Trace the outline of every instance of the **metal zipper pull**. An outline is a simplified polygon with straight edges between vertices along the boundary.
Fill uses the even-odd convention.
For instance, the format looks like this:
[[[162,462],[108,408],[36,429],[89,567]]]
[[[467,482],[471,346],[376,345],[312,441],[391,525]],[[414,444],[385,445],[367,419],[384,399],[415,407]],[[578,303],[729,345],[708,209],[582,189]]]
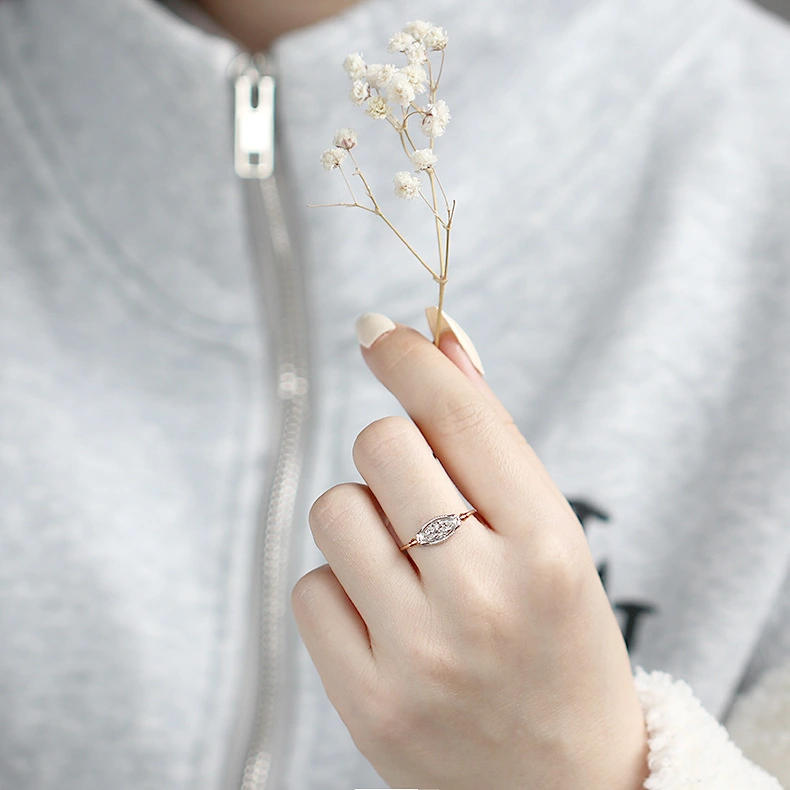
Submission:
[[[241,177],[247,179],[265,179],[272,175],[274,168],[274,104],[275,78],[268,70],[265,56],[258,54],[252,56],[245,53],[238,56],[231,65],[231,73],[234,84],[235,110],[235,171]]]

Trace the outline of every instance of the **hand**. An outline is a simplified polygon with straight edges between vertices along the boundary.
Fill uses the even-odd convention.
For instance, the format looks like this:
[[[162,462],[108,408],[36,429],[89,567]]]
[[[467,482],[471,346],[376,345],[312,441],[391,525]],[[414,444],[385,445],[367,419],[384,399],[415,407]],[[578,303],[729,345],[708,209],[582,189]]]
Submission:
[[[355,440],[354,461],[367,485],[343,484],[324,493],[311,509],[310,524],[317,545],[329,562],[300,578],[292,593],[292,607],[301,634],[329,696],[359,749],[390,786],[467,790],[638,790],[647,776],[645,727],[623,639],[599,578],[582,529],[571,508],[513,422],[450,332],[442,335],[440,350],[413,330],[400,326],[379,336],[363,354],[374,375],[400,400],[413,421],[392,416],[372,423]],[[433,516],[468,511],[464,497],[481,517],[467,519],[445,543],[399,550]]]

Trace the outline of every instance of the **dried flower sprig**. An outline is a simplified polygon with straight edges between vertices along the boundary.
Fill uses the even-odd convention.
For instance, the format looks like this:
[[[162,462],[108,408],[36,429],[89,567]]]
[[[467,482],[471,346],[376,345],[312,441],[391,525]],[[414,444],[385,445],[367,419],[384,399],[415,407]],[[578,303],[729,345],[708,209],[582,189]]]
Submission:
[[[409,161],[409,170],[397,172],[393,180],[395,196],[407,200],[422,199],[433,216],[437,236],[438,266],[431,266],[385,216],[368,180],[364,175],[353,151],[358,141],[357,133],[351,127],[337,130],[331,148],[323,152],[320,161],[325,170],[339,170],[351,196],[351,201],[322,205],[358,208],[380,217],[428,272],[439,287],[438,304],[433,334],[438,346],[448,272],[450,236],[456,203],[448,199],[436,170],[438,158],[434,151],[436,139],[444,134],[451,116],[446,102],[436,96],[443,70],[448,37],[445,30],[426,21],[416,20],[409,23],[389,39],[388,52],[405,56],[407,64],[399,68],[395,64],[366,63],[361,53],[349,54],[342,65],[351,81],[349,96],[352,104],[364,108],[367,115],[376,120],[386,120],[398,136],[402,149]],[[413,139],[410,124],[418,125],[421,133],[428,138],[428,147],[419,148]],[[358,201],[351,184],[355,176],[361,181],[369,205]],[[348,156],[354,167],[350,180],[342,166]],[[421,176],[426,177],[430,188],[430,199],[424,192]],[[425,104],[418,103],[417,97],[426,96]]]

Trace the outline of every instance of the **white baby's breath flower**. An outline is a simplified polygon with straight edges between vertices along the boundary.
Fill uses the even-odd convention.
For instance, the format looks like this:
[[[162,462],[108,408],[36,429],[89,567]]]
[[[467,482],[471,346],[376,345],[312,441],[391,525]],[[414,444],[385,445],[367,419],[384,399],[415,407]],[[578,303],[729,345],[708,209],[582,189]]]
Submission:
[[[400,171],[395,174],[394,181],[394,192],[397,197],[408,200],[417,198],[420,193],[420,182],[418,178],[412,174],[406,171]]]
[[[422,43],[430,50],[442,50],[446,48],[448,41],[448,34],[440,27],[434,25],[422,39]]]
[[[397,71],[397,67],[392,64],[372,64],[367,67],[366,78],[371,87],[379,90],[384,89]]]
[[[382,119],[386,118],[390,111],[387,101],[383,96],[377,95],[370,98],[366,112],[371,118],[378,119]]]
[[[388,46],[388,51],[392,53],[401,52],[405,52],[415,41],[414,37],[409,33],[404,31],[400,31],[390,38]]]
[[[425,93],[427,89],[426,83],[428,78],[425,69],[419,65],[407,65],[400,70],[400,74],[405,74],[408,78],[412,86],[417,94]]]
[[[405,54],[406,54],[409,65],[421,65],[427,61],[428,59],[427,51],[425,45],[419,42],[417,42],[408,48]]]
[[[446,127],[451,117],[448,106],[444,100],[440,99],[434,104],[428,104],[421,123],[421,129],[426,136],[435,138],[443,135]]]
[[[370,86],[366,81],[359,79],[353,81],[349,95],[353,104],[360,106],[370,97]]]
[[[352,80],[361,80],[365,78],[366,66],[364,59],[360,53],[351,53],[344,59],[343,67]]]
[[[336,147],[323,152],[321,156],[321,164],[324,169],[328,171],[337,168],[342,164],[347,152],[342,148],[338,148]]]
[[[394,102],[404,107],[408,106],[415,98],[415,89],[410,80],[408,75],[399,70],[391,79],[387,87],[387,96]]]
[[[321,153],[321,166],[328,171],[338,169],[351,194],[351,202],[339,202],[319,205],[354,207],[379,216],[416,258],[439,286],[438,308],[434,308],[440,315],[444,303],[450,234],[456,203],[448,200],[434,170],[437,161],[433,139],[443,135],[451,117],[446,101],[436,99],[449,36],[445,30],[424,20],[413,20],[388,40],[388,51],[405,55],[398,66],[387,63],[366,63],[361,52],[350,53],[344,60],[343,67],[351,81],[349,97],[354,105],[361,106],[370,118],[388,120],[384,127],[392,126],[398,147],[407,155],[411,170],[394,173],[394,195],[400,199],[426,203],[438,236],[438,263],[433,265],[412,247],[381,210],[373,191],[373,186],[359,168],[354,149],[359,144],[355,129],[341,128],[335,132],[332,148]],[[359,176],[364,185],[367,201],[358,203],[351,186],[354,176]],[[414,124],[420,125],[422,133],[430,139],[425,148],[414,150]],[[416,97],[427,92],[428,97],[417,102]],[[342,169],[345,159],[348,171]],[[431,187],[424,192],[422,185]]]
[[[349,150],[357,144],[357,134],[355,130],[351,128],[340,128],[335,134],[333,143],[337,148]]]
[[[429,22],[421,20],[414,20],[406,24],[403,29],[403,32],[411,35],[416,41],[423,41],[426,36],[430,33],[435,26]]]
[[[415,172],[423,171],[434,165],[437,161],[437,157],[430,148],[416,150],[411,154],[411,158]]]

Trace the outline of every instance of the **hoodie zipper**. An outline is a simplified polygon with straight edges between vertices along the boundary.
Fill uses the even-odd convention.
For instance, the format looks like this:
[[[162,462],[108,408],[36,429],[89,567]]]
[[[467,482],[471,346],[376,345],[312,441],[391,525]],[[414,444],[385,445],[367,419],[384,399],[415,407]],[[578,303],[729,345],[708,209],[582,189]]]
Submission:
[[[276,381],[277,443],[266,498],[262,501],[255,550],[255,593],[250,622],[251,639],[257,643],[257,655],[248,657],[256,683],[254,710],[248,713],[247,747],[241,772],[234,777],[234,786],[243,790],[266,790],[274,787],[275,725],[288,718],[284,709],[277,715],[285,687],[286,615],[288,554],[305,450],[306,426],[309,410],[307,316],[303,277],[286,220],[283,197],[277,178],[275,147],[275,77],[268,57],[262,54],[240,54],[229,67],[234,89],[235,121],[235,170],[244,181],[261,306],[270,341]]]

